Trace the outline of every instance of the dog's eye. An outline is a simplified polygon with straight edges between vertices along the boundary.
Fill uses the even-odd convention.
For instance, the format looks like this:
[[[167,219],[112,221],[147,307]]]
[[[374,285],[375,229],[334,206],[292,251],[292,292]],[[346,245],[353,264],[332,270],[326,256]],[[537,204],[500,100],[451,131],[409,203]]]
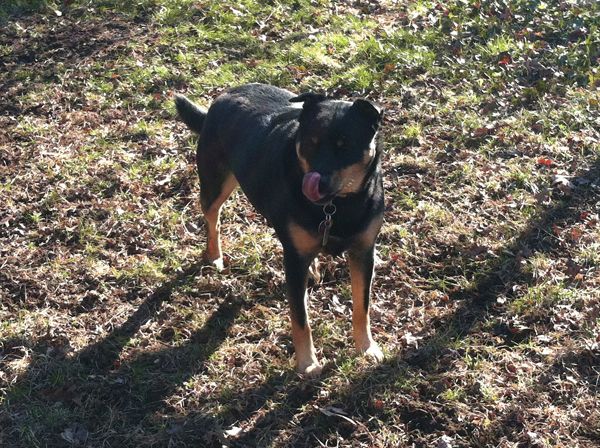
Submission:
[[[319,139],[317,137],[313,137],[312,136],[311,141],[314,145],[317,145],[319,143]]]
[[[337,148],[341,148],[344,147],[346,143],[344,139],[338,139],[336,142],[336,144]]]

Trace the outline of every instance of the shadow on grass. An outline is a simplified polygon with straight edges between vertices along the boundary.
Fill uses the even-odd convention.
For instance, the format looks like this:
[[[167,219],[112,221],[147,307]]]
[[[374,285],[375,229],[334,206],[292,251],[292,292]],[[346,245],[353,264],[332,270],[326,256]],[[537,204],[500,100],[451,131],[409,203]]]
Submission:
[[[30,15],[42,13],[51,13],[47,6],[46,0],[17,0],[10,2],[2,2],[0,5],[0,26],[4,25],[8,22],[16,21],[25,18]]]
[[[83,349],[78,355],[79,360],[84,364],[96,370],[105,370],[113,367],[124,346],[128,344],[136,332],[156,314],[164,302],[169,300],[174,290],[188,282],[200,273],[205,264],[200,262],[187,267],[173,279],[159,286],[137,309],[123,324],[114,330],[104,339]]]
[[[23,109],[18,100],[19,96],[30,91],[35,91],[39,83],[49,84],[61,83],[60,72],[77,70],[84,64],[97,64],[104,63],[108,71],[112,61],[117,59],[117,54],[125,49],[131,40],[146,38],[144,33],[146,29],[142,24],[147,18],[143,16],[137,16],[134,25],[121,14],[105,12],[102,18],[81,20],[84,10],[75,10],[58,19],[50,10],[45,14],[33,13],[29,16],[21,17],[19,27],[5,27],[0,33],[0,45],[6,45],[10,50],[9,54],[0,58],[0,115],[16,116],[24,114],[49,115],[55,111],[57,105],[41,102]],[[44,31],[39,30],[43,25]]]
[[[39,400],[38,404],[50,409],[60,402],[87,407],[88,422],[82,422],[90,428],[105,424],[119,414],[120,421],[115,424],[119,440],[110,440],[121,446],[127,446],[127,425],[139,425],[144,418],[162,406],[165,398],[171,395],[176,388],[192,376],[203,371],[207,360],[219,348],[243,305],[242,299],[223,300],[200,328],[181,346],[142,354],[120,365],[119,358],[125,346],[130,343],[138,331],[158,313],[164,303],[169,301],[174,291],[194,278],[204,266],[201,262],[188,267],[173,279],[158,287],[125,322],[100,341],[86,348],[71,358],[54,360],[49,356],[39,355],[25,373],[6,390],[6,400],[4,406],[7,412],[1,420],[4,433],[2,442],[14,442],[14,446],[19,446],[27,429],[27,421],[23,426],[23,416],[28,413],[36,414],[28,404]],[[65,442],[58,436],[65,427],[58,427],[45,435],[44,446],[62,446]],[[33,352],[43,351],[42,347],[32,347]],[[86,402],[87,397],[95,398]]]
[[[402,416],[408,442],[414,443],[416,435],[423,437],[442,431],[467,436],[475,427],[470,422],[456,423],[452,409],[428,402],[440,392],[422,391],[404,393],[399,383],[410,380],[410,375],[435,373],[450,343],[472,332],[477,322],[502,311],[496,304],[499,295],[509,292],[516,283],[523,281],[519,253],[523,249],[547,252],[558,250],[558,240],[547,230],[579,218],[580,211],[594,209],[599,199],[594,181],[600,177],[600,161],[596,162],[578,177],[593,181],[577,188],[572,195],[540,214],[504,252],[505,256],[489,261],[487,272],[478,279],[471,290],[456,293],[454,298],[464,301],[449,318],[437,322],[433,334],[415,351],[348,378],[348,386],[323,398],[320,392],[325,388],[323,383],[298,381],[293,374],[273,375],[257,387],[250,387],[234,396],[239,408],[218,412],[182,414],[180,424],[170,416],[164,420],[167,430],[157,433],[155,429],[143,434],[149,423],[153,428],[169,406],[165,400],[173,395],[177,388],[192,377],[205,371],[208,361],[227,337],[231,326],[245,304],[242,299],[223,300],[201,328],[182,345],[152,352],[144,352],[123,364],[119,363],[120,354],[145,324],[154,317],[176,289],[186,284],[200,272],[202,264],[191,265],[173,279],[157,288],[124,323],[100,341],[86,348],[73,358],[54,362],[43,356],[33,362],[28,371],[9,387],[5,406],[9,416],[1,419],[5,441],[18,443],[21,437],[18,426],[27,400],[35,398],[50,409],[56,401],[70,401],[69,390],[76,390],[79,396],[94,396],[93,400],[84,403],[87,428],[109,425],[110,433],[103,440],[113,446],[135,446],[146,437],[148,444],[190,443],[216,447],[225,444],[235,447],[270,446],[284,433],[287,447],[313,446],[320,441],[349,438],[368,445],[380,422],[388,420],[386,412]],[[386,410],[379,409],[374,403],[390,387],[400,391]],[[60,373],[64,376],[59,396],[46,393],[37,386],[48,387]],[[45,433],[47,446],[61,446],[60,432],[65,428],[59,427]],[[322,409],[333,406],[346,410],[351,420],[324,415]],[[240,424],[243,432],[226,440],[222,429]],[[509,416],[498,424],[510,426],[514,423]],[[227,399],[223,396],[219,401],[225,407]]]
[[[510,293],[512,286],[523,281],[519,255],[523,249],[542,252],[558,250],[558,239],[552,235],[552,226],[578,220],[581,212],[597,209],[600,201],[599,186],[594,184],[600,177],[600,160],[596,160],[588,169],[578,174],[578,178],[586,180],[573,193],[537,216],[512,244],[505,248],[503,257],[489,261],[487,272],[477,279],[472,289],[456,292],[452,299],[464,301],[448,319],[437,322],[433,335],[422,342],[421,347],[403,358],[391,359],[376,367],[349,378],[347,387],[334,393],[297,419],[297,413],[318,396],[319,386],[309,386],[310,393],[299,394],[297,385],[287,386],[280,394],[279,404],[254,421],[252,428],[244,432],[231,442],[231,446],[238,448],[269,445],[283,431],[288,431],[285,446],[308,447],[333,439],[339,440],[352,436],[352,440],[370,444],[372,432],[378,432],[377,421],[386,421],[386,412],[398,413],[407,426],[403,429],[426,439],[427,435],[440,430],[470,438],[476,428],[472,422],[455,423],[452,417],[453,409],[440,409],[439,404],[431,405],[421,395],[432,391],[420,391],[416,397],[413,392],[396,396],[390,408],[380,409],[376,403],[386,388],[393,387],[402,390],[397,384],[409,380],[411,373],[427,375],[436,370],[443,354],[452,342],[469,334],[479,321],[503,311],[495,305],[500,294]],[[359,422],[350,422],[346,419],[323,415],[322,409],[333,406],[346,410],[349,416],[358,415]],[[499,423],[498,431],[516,435],[522,428],[515,429],[519,424],[509,415]],[[415,443],[414,437],[405,434],[407,443]],[[589,363],[590,354],[586,352],[585,357]],[[433,398],[440,392],[433,390]],[[493,438],[499,434],[493,433],[489,436]],[[268,381],[263,387],[271,387]],[[583,372],[589,376],[589,369]],[[359,420],[367,421],[366,425]]]
[[[435,336],[410,358],[411,364],[426,368],[439,352],[438,348],[443,348],[444,341],[466,334],[489,313],[493,313],[504,308],[503,304],[497,304],[497,300],[502,294],[512,298],[515,284],[531,284],[531,279],[524,276],[522,260],[530,253],[549,253],[559,250],[560,237],[554,234],[554,229],[559,229],[564,225],[576,221],[581,221],[580,214],[585,211],[597,210],[600,203],[600,187],[597,183],[600,178],[600,160],[595,160],[588,169],[577,174],[576,178],[582,180],[582,185],[576,188],[570,196],[564,197],[557,203],[543,211],[529,223],[528,227],[508,246],[504,248],[502,256],[497,259],[492,259],[487,265],[487,269],[476,278],[471,289],[455,291],[450,297],[455,300],[460,299],[465,301],[452,317],[437,323],[438,329]]]
[[[596,396],[600,394],[600,346],[583,348],[574,352],[569,352],[554,361],[552,368],[552,373],[562,373],[563,378],[573,372],[577,373],[581,379],[585,382],[591,392]]]

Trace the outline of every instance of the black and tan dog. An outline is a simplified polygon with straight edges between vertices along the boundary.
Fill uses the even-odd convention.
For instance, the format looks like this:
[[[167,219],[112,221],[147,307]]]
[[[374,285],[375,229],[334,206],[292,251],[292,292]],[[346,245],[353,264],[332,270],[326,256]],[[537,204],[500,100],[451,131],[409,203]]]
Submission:
[[[197,151],[197,160],[201,189],[201,204],[207,226],[207,241],[206,258],[218,267],[223,267],[220,240],[220,207],[239,184],[253,205],[267,220],[274,229],[283,247],[288,299],[291,311],[292,333],[298,371],[309,376],[320,375],[321,366],[316,356],[307,315],[307,278],[310,265],[319,252],[338,254],[346,251],[350,269],[353,306],[352,322],[356,349],[380,362],[384,356],[372,337],[369,319],[369,301],[374,263],[374,244],[382,223],[384,203],[380,161],[380,150],[376,138],[383,111],[368,100],[358,99],[353,102],[333,100],[319,94],[307,93],[296,96],[288,91],[262,84],[250,84],[232,89],[217,98],[206,113],[183,96],[176,96],[176,105],[179,115],[190,128],[200,135]]]

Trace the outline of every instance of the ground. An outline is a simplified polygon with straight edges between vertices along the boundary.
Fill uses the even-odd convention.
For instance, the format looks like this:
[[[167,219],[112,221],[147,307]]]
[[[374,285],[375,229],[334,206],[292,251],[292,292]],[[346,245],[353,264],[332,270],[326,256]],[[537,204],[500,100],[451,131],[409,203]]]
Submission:
[[[600,223],[600,7],[596,1],[332,1],[86,0],[20,0],[0,5],[0,445],[19,447],[201,447],[600,447]],[[172,94],[182,92],[206,106],[225,88],[249,81],[267,82],[299,92],[317,90],[338,98],[368,97],[387,108],[383,133],[386,215],[379,241],[372,315],[373,330],[387,357],[378,367],[355,355],[351,339],[349,278],[343,259],[322,258],[322,280],[310,288],[310,312],[319,356],[328,361],[319,380],[306,380],[295,375],[279,242],[239,192],[225,207],[223,229],[227,268],[220,273],[200,261],[205,242],[193,156],[195,137],[175,118]]]

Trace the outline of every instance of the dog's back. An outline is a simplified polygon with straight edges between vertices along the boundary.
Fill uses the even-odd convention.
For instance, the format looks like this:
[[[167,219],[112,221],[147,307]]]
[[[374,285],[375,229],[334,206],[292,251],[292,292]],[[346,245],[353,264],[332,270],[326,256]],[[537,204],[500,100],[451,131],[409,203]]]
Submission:
[[[266,135],[273,124],[273,118],[288,110],[297,116],[301,112],[288,101],[294,96],[291,92],[271,86],[259,84],[248,84],[230,90],[216,99],[209,109],[208,117],[211,132],[216,132],[215,136],[228,151],[235,152],[238,145],[243,144],[246,150],[250,142]]]
[[[250,84],[231,89],[216,99],[209,109],[198,148],[197,158],[199,161],[211,157],[211,167],[221,160],[226,163],[255,208],[269,220],[273,218],[273,211],[278,207],[269,207],[275,203],[285,201],[283,197],[284,176],[285,156],[294,151],[294,137],[301,108],[288,100],[294,96],[291,92],[271,86],[259,84]],[[273,193],[273,185],[279,185]]]

